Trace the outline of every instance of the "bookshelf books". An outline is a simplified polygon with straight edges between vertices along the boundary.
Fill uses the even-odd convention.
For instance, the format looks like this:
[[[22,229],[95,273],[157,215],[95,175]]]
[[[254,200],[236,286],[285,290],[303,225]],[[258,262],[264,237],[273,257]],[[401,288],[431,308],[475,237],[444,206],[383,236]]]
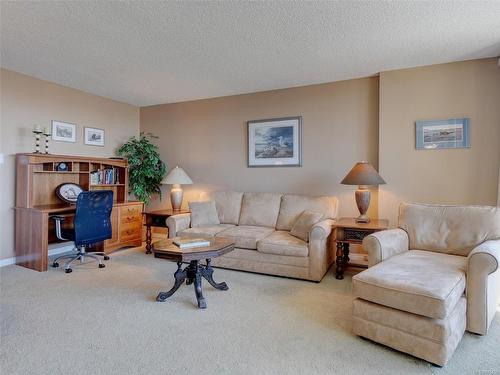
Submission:
[[[90,185],[113,185],[120,184],[120,168],[109,167],[108,168],[97,170],[90,172]]]

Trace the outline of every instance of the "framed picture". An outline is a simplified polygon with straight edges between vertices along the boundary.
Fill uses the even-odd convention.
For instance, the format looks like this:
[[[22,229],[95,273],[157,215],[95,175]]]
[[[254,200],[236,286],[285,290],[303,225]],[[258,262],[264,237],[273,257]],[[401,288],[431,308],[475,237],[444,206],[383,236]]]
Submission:
[[[292,117],[249,121],[247,122],[248,138],[248,167],[269,167],[292,166],[301,166],[302,162],[301,155],[302,121],[302,117]]]
[[[52,135],[51,133],[52,140],[58,141],[71,142],[76,143],[76,124],[64,122],[53,120],[52,123]]]
[[[470,148],[469,127],[469,118],[455,118],[457,119],[416,121],[416,149],[439,149],[462,148]]]
[[[84,144],[88,145],[99,146],[103,147],[105,145],[104,134],[104,130],[102,129],[86,127],[84,129]]]

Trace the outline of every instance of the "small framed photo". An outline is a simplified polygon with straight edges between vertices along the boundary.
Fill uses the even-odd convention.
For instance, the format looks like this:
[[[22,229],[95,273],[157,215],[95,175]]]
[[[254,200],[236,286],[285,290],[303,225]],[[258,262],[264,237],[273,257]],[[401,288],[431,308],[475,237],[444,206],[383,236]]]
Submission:
[[[53,120],[52,123],[52,135],[51,133],[52,140],[56,141],[71,142],[76,143],[76,124],[64,122]]]
[[[457,119],[416,121],[416,149],[439,149],[462,148],[470,148],[469,127],[469,118],[455,118]]]
[[[293,166],[301,166],[302,162],[301,153],[302,123],[302,116],[249,121],[247,122],[248,138],[248,167],[270,167]]]
[[[103,147],[105,144],[105,133],[103,129],[85,127],[84,130],[84,144],[88,145],[99,146]]]

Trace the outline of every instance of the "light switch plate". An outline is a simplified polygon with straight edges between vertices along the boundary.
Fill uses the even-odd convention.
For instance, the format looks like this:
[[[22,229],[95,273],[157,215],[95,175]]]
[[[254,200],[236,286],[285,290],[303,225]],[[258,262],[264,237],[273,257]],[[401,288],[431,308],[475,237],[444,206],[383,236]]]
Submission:
[[[4,154],[2,153],[0,153],[0,164],[3,164],[4,162]]]

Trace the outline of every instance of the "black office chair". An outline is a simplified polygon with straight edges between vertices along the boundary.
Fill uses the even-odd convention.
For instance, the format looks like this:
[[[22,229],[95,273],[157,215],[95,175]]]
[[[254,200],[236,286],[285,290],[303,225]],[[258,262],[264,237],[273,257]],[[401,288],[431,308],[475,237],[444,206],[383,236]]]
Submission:
[[[68,258],[70,259],[65,265],[65,272],[68,273],[72,272],[71,264],[76,260],[83,262],[84,258],[88,257],[97,260],[100,268],[106,267],[98,256],[102,256],[106,260],[110,259],[104,252],[98,252],[86,253],[87,246],[112,238],[112,230],[110,218],[113,204],[113,191],[86,191],[79,194],[77,198],[76,207],[76,212],[74,218],[74,225],[72,229],[62,229],[61,224],[65,217],[53,216],[56,226],[56,235],[58,239],[74,241],[77,254],[70,254],[61,256],[55,259],[52,265],[54,267],[59,267],[58,260]]]

